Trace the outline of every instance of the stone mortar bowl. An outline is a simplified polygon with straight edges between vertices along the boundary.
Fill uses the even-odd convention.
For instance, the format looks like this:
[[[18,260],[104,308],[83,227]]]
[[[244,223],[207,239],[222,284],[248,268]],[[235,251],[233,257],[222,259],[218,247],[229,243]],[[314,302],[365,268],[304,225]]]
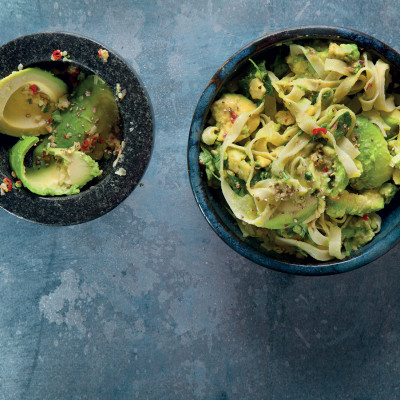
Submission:
[[[283,272],[302,275],[324,275],[345,272],[355,269],[371,262],[384,254],[394,246],[400,239],[400,207],[397,206],[400,197],[399,193],[379,214],[382,218],[382,229],[373,240],[343,260],[333,260],[326,262],[320,262],[310,258],[301,259],[291,256],[267,251],[262,248],[259,241],[250,237],[244,238],[236,222],[227,210],[225,202],[221,193],[208,187],[206,181],[202,175],[199,164],[200,142],[202,132],[210,115],[210,106],[218,96],[220,90],[226,82],[242,71],[249,58],[255,58],[261,56],[265,59],[273,59],[279,46],[288,41],[296,40],[312,40],[319,39],[340,42],[353,42],[373,55],[381,58],[390,64],[393,81],[400,82],[400,55],[393,49],[376,39],[363,33],[340,27],[318,26],[305,26],[282,30],[262,37],[248,44],[227,60],[212,78],[201,96],[194,114],[190,130],[188,144],[188,169],[191,186],[197,203],[207,221],[220,238],[234,250],[256,263],[269,268]]]
[[[126,144],[122,153],[124,158],[113,168],[114,156],[109,160],[101,160],[99,164],[104,173],[81,189],[79,194],[67,196],[39,196],[24,188],[13,190],[0,197],[0,206],[7,211],[21,218],[48,225],[71,225],[90,221],[107,213],[123,201],[129,195],[139,182],[145,171],[151,156],[153,145],[153,114],[150,101],[143,85],[134,70],[118,55],[108,47],[93,40],[74,34],[57,32],[51,33],[46,32],[23,36],[9,42],[0,47],[0,80],[17,70],[19,63],[25,67],[38,67],[49,70],[71,64],[87,74],[97,74],[106,82],[114,93],[118,82],[128,93],[118,104],[121,118],[121,135]],[[8,159],[8,151],[18,139],[0,133],[0,176],[1,182],[6,176],[15,182],[11,175],[10,165]],[[68,51],[70,58],[67,62],[50,60],[54,50]],[[109,54],[108,62],[104,63],[97,57],[99,48],[108,50]],[[119,168],[125,168],[126,176],[120,176],[114,173]]]

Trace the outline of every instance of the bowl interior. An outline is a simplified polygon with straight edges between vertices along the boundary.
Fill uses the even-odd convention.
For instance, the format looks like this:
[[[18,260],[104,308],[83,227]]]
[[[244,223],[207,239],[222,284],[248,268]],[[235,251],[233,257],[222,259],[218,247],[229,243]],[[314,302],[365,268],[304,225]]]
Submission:
[[[242,73],[250,57],[254,61],[267,60],[267,64],[275,59],[279,52],[288,53],[288,47],[283,44],[292,41],[301,44],[319,39],[324,40],[330,40],[341,43],[350,42],[357,43],[361,49],[369,52],[373,58],[381,58],[390,64],[393,81],[400,82],[400,56],[392,49],[370,36],[357,32],[341,28],[327,27],[304,27],[291,29],[275,33],[259,39],[240,50],[225,63],[212,79],[201,97],[194,115],[190,132],[188,147],[188,157],[189,175],[193,191],[200,209],[215,232],[231,247],[244,256],[261,265],[285,272],[308,275],[316,275],[337,273],[354,269],[372,261],[386,252],[399,240],[400,236],[399,224],[400,220],[400,209],[396,206],[400,198],[399,192],[395,197],[379,214],[382,218],[382,230],[373,240],[345,259],[325,262],[320,262],[309,257],[302,259],[286,254],[278,254],[263,248],[257,239],[250,237],[244,238],[235,220],[228,211],[226,203],[220,190],[214,190],[207,185],[198,163],[201,134],[210,116],[210,106],[219,95],[225,84]]]
[[[15,71],[20,63],[26,67],[37,67],[53,72],[67,83],[69,89],[73,89],[64,71],[71,64],[87,75],[96,73],[106,82],[114,93],[118,82],[127,91],[126,95],[121,101],[117,101],[121,117],[119,124],[122,139],[126,144],[117,167],[113,167],[114,157],[108,160],[103,159],[98,162],[103,173],[84,187],[79,194],[68,196],[38,196],[23,188],[9,192],[0,198],[0,206],[15,215],[39,223],[59,225],[70,225],[89,221],[106,213],[116,206],[128,196],[135,187],[144,173],[150,159],[153,145],[153,115],[149,99],[143,85],[134,70],[118,55],[106,46],[87,38],[72,34],[58,33],[41,33],[18,38],[0,47],[0,79]],[[0,175],[12,178],[8,157],[9,148],[19,139],[0,134]],[[54,50],[68,51],[70,58],[67,62],[49,60]],[[98,59],[97,54],[100,48],[109,50],[109,61],[105,63]],[[125,176],[116,175],[115,170],[121,167],[127,171]]]

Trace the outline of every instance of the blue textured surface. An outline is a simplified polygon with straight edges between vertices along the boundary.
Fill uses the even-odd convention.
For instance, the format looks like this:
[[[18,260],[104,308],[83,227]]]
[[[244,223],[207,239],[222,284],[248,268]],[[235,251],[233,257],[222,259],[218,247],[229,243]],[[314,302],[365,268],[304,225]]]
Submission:
[[[69,227],[49,227],[26,222],[0,211],[3,256],[0,262],[0,399],[162,399],[363,400],[400,399],[400,373],[399,246],[374,263],[355,271],[335,276],[313,278],[291,276],[264,269],[235,253],[215,235],[197,208],[188,182],[186,164],[187,137],[192,115],[202,91],[215,71],[234,52],[262,34],[289,26],[317,23],[339,24],[374,35],[399,51],[399,7],[396,1],[301,1],[297,0],[229,1],[146,2],[77,0],[65,2],[16,0],[2,3],[0,10],[0,42],[4,43],[20,35],[47,30],[60,30],[81,33],[106,44],[125,57],[141,76],[153,103],[155,118],[155,147],[150,165],[139,187],[119,206],[107,215],[86,224]]]

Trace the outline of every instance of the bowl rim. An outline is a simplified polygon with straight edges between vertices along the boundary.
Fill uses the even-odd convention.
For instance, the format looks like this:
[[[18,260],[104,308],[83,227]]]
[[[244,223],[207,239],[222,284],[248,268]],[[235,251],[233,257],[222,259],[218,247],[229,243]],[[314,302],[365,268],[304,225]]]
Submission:
[[[378,233],[379,241],[372,243],[374,240],[363,246],[350,257],[343,260],[332,260],[323,263],[311,260],[306,264],[274,259],[244,243],[242,239],[236,236],[224,222],[213,208],[204,188],[204,182],[200,175],[200,169],[198,159],[200,140],[196,138],[200,134],[211,104],[217,94],[219,89],[229,76],[239,68],[250,56],[254,56],[266,49],[290,40],[313,39],[336,39],[357,43],[362,47],[376,52],[390,63],[400,70],[400,53],[381,41],[369,35],[356,30],[338,26],[320,25],[307,25],[285,28],[262,36],[250,42],[236,52],[218,69],[209,82],[201,95],[194,112],[189,132],[187,152],[187,162],[189,179],[193,194],[202,214],[215,233],[231,248],[246,258],[264,267],[289,274],[304,275],[329,275],[351,271],[374,261],[394,247],[400,239],[400,223],[383,235]]]
[[[122,154],[126,157],[113,168],[99,182],[75,195],[63,196],[42,196],[31,193],[26,189],[17,196],[17,191],[13,190],[0,198],[0,207],[17,217],[33,222],[45,225],[61,225],[66,226],[84,223],[98,218],[109,212],[125,200],[133,191],[148,168],[154,147],[154,111],[146,88],[136,71],[121,55],[109,46],[87,36],[71,32],[57,31],[43,31],[20,36],[5,43],[0,46],[0,56],[8,49],[12,54],[21,53],[18,48],[37,41],[48,43],[46,50],[33,51],[24,58],[7,61],[16,70],[18,63],[28,66],[50,61],[51,52],[58,48],[69,51],[70,57],[68,64],[78,66],[102,77],[115,95],[115,82],[121,78],[121,86],[128,89],[124,100],[118,102],[122,125],[122,136],[127,145]],[[81,45],[88,49],[96,51],[100,48],[108,50],[110,57],[107,63],[96,60],[96,56],[86,58],[77,52],[70,52],[70,48],[78,49]],[[48,215],[31,213],[31,208],[37,206],[48,207]],[[141,101],[140,110],[130,111],[132,100],[133,95]],[[114,173],[119,167],[125,167],[127,172],[125,176],[119,176]],[[7,75],[11,72],[9,67],[2,67],[0,72],[2,77]],[[66,215],[65,206],[74,210],[73,215],[69,221],[70,214]],[[107,68],[119,68],[120,75],[114,74]],[[87,198],[97,205],[87,208]],[[138,150],[134,155],[130,150],[131,146]],[[137,135],[143,135],[144,139],[136,140]],[[136,123],[143,116],[143,124]],[[129,94],[129,88],[136,91]],[[9,176],[2,171],[1,175]],[[133,125],[135,129],[131,131]]]

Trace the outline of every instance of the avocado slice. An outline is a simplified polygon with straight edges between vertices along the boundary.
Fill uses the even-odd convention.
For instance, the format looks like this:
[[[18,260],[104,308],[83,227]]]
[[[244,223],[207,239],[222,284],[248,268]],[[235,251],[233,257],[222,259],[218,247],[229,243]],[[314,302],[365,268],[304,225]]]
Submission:
[[[219,100],[215,101],[211,107],[212,117],[216,120],[216,125],[220,130],[218,138],[219,141],[223,141],[225,136],[232,126],[235,119],[240,115],[246,112],[254,111],[257,107],[255,103],[246,97],[240,94],[230,93],[225,93]],[[253,114],[248,120],[244,128],[236,141],[239,141],[247,137],[256,130],[260,123],[260,118],[259,114]]]
[[[385,198],[376,190],[367,190],[361,194],[351,193],[345,190],[342,194],[340,198],[335,200],[327,198],[326,203],[327,204],[326,213],[333,218],[342,218],[345,214],[352,215],[357,215],[361,216],[378,211],[384,208],[385,202]]]
[[[391,180],[393,168],[390,165],[392,158],[388,149],[387,143],[378,127],[372,123],[365,117],[359,116],[356,120],[356,124],[351,136],[359,145],[360,154],[355,159],[361,162],[363,171],[360,177],[351,180],[351,185],[355,190],[371,189],[379,187],[385,182]]]
[[[400,119],[400,112],[397,108],[391,112],[381,112],[384,121],[390,128],[389,132],[387,132],[387,134],[388,138],[392,138],[394,136],[399,133]]]
[[[303,203],[298,203],[293,200],[285,200],[280,203],[278,208],[265,225],[265,228],[274,229],[281,229],[285,227],[295,225],[303,222],[313,214],[317,210],[318,204],[318,200],[316,196],[307,196]]]
[[[25,167],[24,160],[27,153],[39,140],[37,137],[23,137],[11,148],[9,156],[11,167],[24,186],[32,192],[44,196],[69,195],[79,193],[81,188],[88,182],[102,173],[96,161],[87,155],[74,149],[48,148],[48,154],[52,159],[49,166],[38,169]]]
[[[61,96],[67,93],[67,85],[60,79],[55,77],[52,73],[36,68],[28,68],[23,70],[14,72],[0,81],[0,132],[9,135],[18,137],[25,136],[36,136],[47,133],[46,128],[46,120],[51,119],[51,114],[55,108],[55,104]]]
[[[89,140],[89,148],[87,152],[93,158],[97,160],[102,158],[104,150],[107,145],[105,141],[118,119],[119,113],[118,107],[113,93],[109,86],[99,77],[95,75],[90,75],[85,80],[80,83],[72,94],[70,100],[71,106],[63,111],[54,111],[53,116],[54,122],[52,135],[57,148],[70,148],[77,142],[81,144],[85,140]],[[47,138],[34,150],[34,156],[40,156],[47,147],[48,140]]]

